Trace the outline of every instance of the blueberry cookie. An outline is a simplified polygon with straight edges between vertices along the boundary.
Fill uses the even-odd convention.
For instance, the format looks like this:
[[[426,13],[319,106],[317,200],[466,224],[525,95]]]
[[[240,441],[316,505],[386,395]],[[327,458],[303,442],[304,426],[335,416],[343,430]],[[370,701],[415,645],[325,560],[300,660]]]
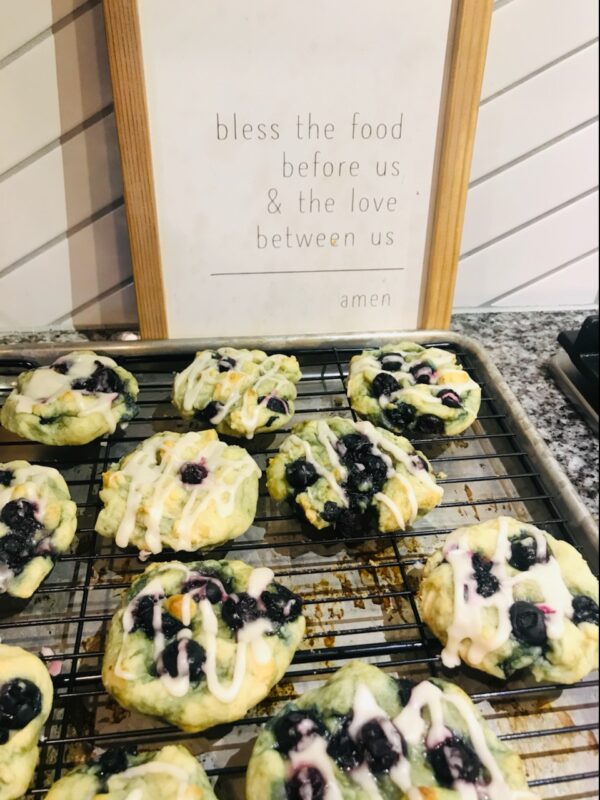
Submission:
[[[121,607],[111,621],[102,672],[103,684],[122,706],[165,719],[185,731],[199,731],[221,723],[236,721],[266,696],[283,675],[303,637],[305,626],[300,599],[285,587],[273,581],[273,572],[266,568],[253,568],[240,561],[204,561],[185,564],[177,562],[150,565],[123,596]]]
[[[240,535],[252,524],[256,512],[260,471],[256,463],[243,448],[222,443],[214,430],[182,433],[161,432],[149,438],[105,472],[100,497],[104,504],[96,524],[96,531],[103,536],[114,538],[118,547],[126,547],[130,543],[143,550],[158,554],[165,545],[177,551],[192,551],[224,542]]]
[[[296,357],[279,354],[269,356],[261,350],[234,349],[226,347],[215,351],[207,350],[198,352],[193,363],[175,377],[172,400],[182,417],[199,419],[212,425],[223,434],[250,439],[257,433],[277,430],[293,416],[296,393],[296,384],[302,376]]]
[[[353,661],[341,669],[321,688],[310,691],[288,705],[268,723],[256,741],[247,771],[246,800],[407,800],[484,800],[536,800],[529,792],[521,759],[493,734],[466,694],[454,684],[435,679],[416,684],[396,680],[373,665]]]
[[[37,657],[20,648],[0,644],[0,800],[15,800],[25,793],[31,781],[39,758],[38,741],[51,710],[53,699],[53,686],[46,667]]]
[[[461,367],[453,353],[437,348],[426,348],[414,343],[403,341],[377,350],[367,350],[351,358],[347,388],[352,408],[363,418],[399,434],[410,432],[454,435],[461,433],[473,423],[477,416],[481,401],[481,389]]]
[[[135,748],[111,748],[95,758],[69,772],[54,784],[46,796],[46,800],[131,800],[216,800],[212,788],[202,767],[188,749],[180,745],[168,745],[157,751],[138,753]]]
[[[32,595],[52,569],[56,555],[67,551],[72,543],[77,526],[76,505],[71,499],[66,483],[58,471],[52,468],[32,465],[24,461],[14,461],[0,465],[0,595],[5,592],[14,597],[27,598]]]
[[[270,460],[267,470],[267,489],[274,500],[293,500],[314,527],[321,530],[333,524],[338,535],[349,538],[371,528],[384,532],[403,530],[419,516],[426,514],[441,502],[443,491],[437,484],[428,460],[405,439],[364,421],[356,423],[347,418],[334,417],[300,423],[292,428],[292,434],[284,440],[277,455]]]
[[[41,367],[19,374],[15,388],[6,401],[0,415],[0,421],[4,427],[24,438],[48,445],[82,445],[115,431],[118,424],[123,425],[138,412],[135,403],[138,393],[138,386],[134,376],[107,357],[100,356],[90,351],[77,351],[59,358],[52,365]]]
[[[538,681],[549,681],[570,684],[580,680],[598,665],[598,583],[581,555],[570,544],[558,540],[533,526],[508,517],[501,517],[476,525],[457,529],[448,537],[443,548],[430,557],[425,567],[419,595],[419,603],[423,619],[445,646],[442,655],[443,663],[450,668],[458,666],[461,660],[473,667],[502,678],[507,678],[520,669],[529,669]]]

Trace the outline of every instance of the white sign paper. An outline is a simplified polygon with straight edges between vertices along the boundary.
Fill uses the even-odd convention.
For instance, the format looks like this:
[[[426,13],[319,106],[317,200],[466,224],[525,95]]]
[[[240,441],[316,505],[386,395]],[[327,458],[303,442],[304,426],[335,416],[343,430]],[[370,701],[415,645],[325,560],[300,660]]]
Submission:
[[[168,322],[171,337],[328,333],[417,327],[437,133],[451,10],[449,0],[153,0],[139,0],[139,10]]]

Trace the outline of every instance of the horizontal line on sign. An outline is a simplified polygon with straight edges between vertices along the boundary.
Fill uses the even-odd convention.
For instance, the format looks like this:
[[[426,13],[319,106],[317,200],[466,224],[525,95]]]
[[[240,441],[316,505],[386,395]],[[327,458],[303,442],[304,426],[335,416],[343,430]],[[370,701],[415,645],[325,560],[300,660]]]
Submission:
[[[275,275],[304,274],[335,273],[362,272],[389,271],[404,271],[404,267],[386,268],[374,268],[338,269],[293,270],[269,271],[224,272],[211,273],[211,277],[236,276]]]

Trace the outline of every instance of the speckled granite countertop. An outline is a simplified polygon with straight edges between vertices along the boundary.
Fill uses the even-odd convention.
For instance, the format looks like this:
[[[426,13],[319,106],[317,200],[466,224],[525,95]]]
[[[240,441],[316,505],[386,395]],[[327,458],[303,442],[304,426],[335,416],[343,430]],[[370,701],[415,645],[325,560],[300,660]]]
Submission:
[[[487,349],[496,365],[577,490],[591,512],[598,518],[598,438],[572,404],[556,385],[547,367],[547,362],[560,348],[556,339],[561,330],[578,328],[587,316],[594,311],[488,313],[484,314],[458,314],[453,317],[452,329],[478,340]]]
[[[547,361],[559,348],[556,339],[559,332],[564,329],[577,328],[591,311],[532,312],[472,314],[458,314],[453,317],[452,328],[477,340],[487,348],[496,364],[527,412],[592,513],[598,518],[598,439],[570,402],[555,385],[546,365]],[[56,331],[0,335],[0,344],[8,345],[26,342],[53,341],[61,342],[105,339],[104,332],[95,332],[89,336],[73,331]]]

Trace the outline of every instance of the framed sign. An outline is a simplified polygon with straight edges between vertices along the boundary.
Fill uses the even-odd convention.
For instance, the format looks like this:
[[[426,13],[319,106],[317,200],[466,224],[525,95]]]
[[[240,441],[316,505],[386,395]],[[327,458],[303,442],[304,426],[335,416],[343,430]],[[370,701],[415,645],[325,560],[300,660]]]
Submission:
[[[135,280],[142,333],[145,338],[338,333],[420,327],[446,327],[450,317],[474,135],[493,0],[207,0],[104,0],[104,6]]]

